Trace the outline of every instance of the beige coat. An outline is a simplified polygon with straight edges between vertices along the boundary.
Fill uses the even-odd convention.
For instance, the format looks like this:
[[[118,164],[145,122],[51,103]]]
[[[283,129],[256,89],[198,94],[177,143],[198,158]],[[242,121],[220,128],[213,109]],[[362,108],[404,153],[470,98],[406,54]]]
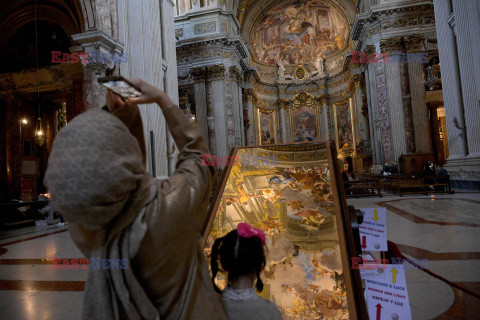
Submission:
[[[219,297],[213,290],[206,260],[200,245],[200,231],[207,220],[206,211],[209,201],[214,171],[212,167],[201,166],[201,155],[209,152],[207,145],[201,135],[176,106],[170,106],[163,111],[169,129],[179,151],[176,170],[168,180],[158,181],[146,175],[142,179],[142,169],[135,170],[136,186],[127,190],[128,202],[122,202],[123,209],[107,214],[100,225],[92,222],[101,215],[101,209],[95,208],[97,215],[93,217],[87,213],[76,212],[74,207],[68,207],[66,200],[62,207],[62,197],[54,197],[69,223],[69,229],[72,239],[87,257],[102,255],[108,257],[124,257],[126,251],[129,258],[132,275],[112,270],[99,277],[112,297],[106,303],[119,314],[108,318],[117,319],[128,318],[121,310],[133,310],[133,314],[141,314],[140,319],[146,314],[158,319],[187,319],[204,320],[226,319]],[[64,175],[68,175],[69,171],[58,173],[56,168],[65,167],[65,153],[71,143],[59,141],[53,149],[54,155],[50,161],[55,167],[45,176],[49,188],[64,197],[70,195],[65,189],[70,187],[70,183],[55,183]],[[145,160],[144,142],[142,125],[138,107],[126,104],[114,113],[130,131],[140,143],[134,151]],[[100,117],[103,126],[118,127],[118,131],[123,134],[120,122],[113,117],[100,113],[105,111],[97,111],[86,123],[93,123]],[[102,286],[86,281],[95,299],[87,299],[84,308],[100,302]],[[158,314],[150,308],[143,312],[141,307],[145,294],[157,310]],[[108,312],[108,308],[95,305],[89,316]],[[101,198],[105,192],[95,195],[95,203],[109,203]],[[85,133],[94,135],[101,130],[97,128]],[[129,283],[137,280],[140,285],[132,288]],[[117,279],[126,292],[117,289]],[[89,277],[93,279],[98,275],[90,271]],[[79,152],[72,146],[71,153]],[[117,309],[118,300],[122,301]],[[81,131],[82,124],[77,124]],[[113,154],[112,163],[116,159]]]

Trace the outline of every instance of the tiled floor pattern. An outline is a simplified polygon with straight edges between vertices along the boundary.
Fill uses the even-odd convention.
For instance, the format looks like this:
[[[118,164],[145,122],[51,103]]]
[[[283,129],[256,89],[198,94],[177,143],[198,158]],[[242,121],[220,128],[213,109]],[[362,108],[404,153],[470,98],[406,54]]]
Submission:
[[[396,196],[386,196],[381,199],[377,198],[348,199],[348,204],[360,208],[383,206],[387,208],[387,227],[388,239],[396,243],[403,254],[412,259],[428,259],[428,268],[435,273],[461,286],[480,294],[480,193],[459,193],[454,195],[412,196],[403,198]],[[70,319],[80,319],[84,285],[88,270],[82,269],[65,269],[57,270],[52,268],[52,258],[81,258],[82,254],[74,245],[69,236],[66,227],[52,226],[40,230],[33,227],[0,232],[0,319],[39,319],[43,320]],[[407,284],[413,319],[480,319],[480,299],[471,296],[419,270],[406,266]]]

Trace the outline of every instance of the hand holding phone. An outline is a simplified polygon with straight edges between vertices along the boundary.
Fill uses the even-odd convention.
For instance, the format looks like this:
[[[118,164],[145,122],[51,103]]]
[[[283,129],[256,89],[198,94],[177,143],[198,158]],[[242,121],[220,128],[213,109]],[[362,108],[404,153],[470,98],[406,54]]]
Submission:
[[[106,88],[110,90],[124,99],[137,98],[141,96],[141,90],[133,84],[124,78],[117,76],[112,77],[104,77],[98,79],[99,83],[106,87]]]
[[[141,96],[137,98],[130,99],[131,102],[138,104],[153,103],[157,103],[160,107],[165,108],[174,105],[173,101],[169,98],[167,94],[161,90],[142,80],[137,78],[129,80],[135,87],[139,88],[141,92]]]

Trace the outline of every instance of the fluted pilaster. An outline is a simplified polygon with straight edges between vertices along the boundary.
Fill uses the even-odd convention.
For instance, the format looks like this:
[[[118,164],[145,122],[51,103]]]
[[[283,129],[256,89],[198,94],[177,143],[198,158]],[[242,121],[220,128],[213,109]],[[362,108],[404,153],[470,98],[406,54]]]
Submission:
[[[449,157],[446,161],[464,158],[467,152],[466,138],[464,132],[461,128],[465,122],[459,74],[457,50],[454,32],[449,24],[449,19],[451,11],[450,2],[442,0],[434,0],[435,19],[438,39],[439,39],[438,46],[439,55],[441,66],[442,77],[443,95],[445,107],[447,132],[448,132]],[[457,128],[454,123],[455,118],[460,128]]]
[[[196,113],[196,119],[198,127],[208,144],[209,142],[208,129],[207,116],[207,99],[206,76],[206,69],[203,67],[200,68],[194,68],[190,70],[191,75],[193,75],[194,81],[194,93]]]
[[[279,100],[279,123],[281,127],[281,142],[283,143],[287,143],[292,141],[291,134],[291,126],[288,108],[288,104],[290,104],[285,100]]]
[[[452,2],[455,17],[457,48],[459,65],[465,117],[466,134],[468,145],[468,158],[480,158],[480,111],[479,98],[476,94],[476,81],[480,81],[475,79],[475,71],[473,67],[475,64],[475,60],[478,60],[478,56],[475,56],[472,46],[478,46],[479,42],[471,43],[471,32],[470,28],[473,23],[478,23],[478,7],[475,14],[469,17],[470,10],[475,10],[475,1],[467,0],[456,0]]]
[[[412,111],[414,128],[416,151],[426,153],[432,152],[432,149],[430,123],[427,106],[425,100],[425,88],[423,76],[423,63],[409,63],[409,72],[410,80]]]
[[[329,112],[328,97],[329,96],[324,95],[317,98],[319,104],[320,111],[319,109],[320,116],[318,120],[319,124],[320,134],[319,139],[323,141],[331,139],[330,138]]]
[[[402,98],[402,86],[400,64],[396,63],[386,63],[386,72],[388,80],[387,84],[390,118],[391,133],[392,139],[393,159],[397,161],[400,156],[407,153],[406,134],[405,129],[404,114]]]

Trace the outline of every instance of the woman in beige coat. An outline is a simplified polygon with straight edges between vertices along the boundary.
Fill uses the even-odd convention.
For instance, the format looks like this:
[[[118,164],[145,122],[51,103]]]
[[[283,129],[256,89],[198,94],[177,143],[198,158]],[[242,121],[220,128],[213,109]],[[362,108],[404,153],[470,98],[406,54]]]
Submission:
[[[201,155],[210,153],[202,136],[186,118],[181,110],[160,90],[138,79],[133,79],[133,83],[141,90],[142,96],[125,102],[109,91],[107,98],[108,111],[97,109],[88,111],[76,117],[62,130],[54,141],[44,182],[49,189],[58,212],[66,217],[72,239],[91,262],[85,293],[83,319],[226,319],[217,295],[212,287],[206,261],[200,246],[200,232],[207,218],[206,213],[214,169],[201,165]],[[156,103],[162,109],[169,130],[179,150],[176,170],[168,180],[156,181],[145,171],[145,147],[142,124],[137,104]],[[93,268],[92,261],[96,262],[97,267]]]

